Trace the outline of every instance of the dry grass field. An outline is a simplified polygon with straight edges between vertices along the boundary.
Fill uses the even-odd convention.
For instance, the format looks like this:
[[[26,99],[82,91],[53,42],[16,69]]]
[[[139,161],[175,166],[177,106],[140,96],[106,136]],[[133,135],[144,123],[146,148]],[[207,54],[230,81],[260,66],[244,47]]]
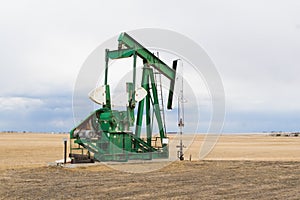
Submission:
[[[222,135],[213,150],[204,160],[198,161],[199,150],[204,139],[202,135],[197,136],[186,151],[185,155],[188,160],[191,154],[192,162],[188,161],[166,163],[163,168],[145,173],[128,173],[116,170],[103,164],[91,165],[78,165],[78,167],[64,167],[48,166],[48,163],[63,158],[63,139],[69,135],[44,134],[0,133],[0,199],[127,199],[300,199],[300,137],[274,137],[263,135]],[[149,169],[153,169],[162,162],[155,162],[143,163],[121,163],[115,165],[119,169],[129,168],[133,169],[142,165]]]

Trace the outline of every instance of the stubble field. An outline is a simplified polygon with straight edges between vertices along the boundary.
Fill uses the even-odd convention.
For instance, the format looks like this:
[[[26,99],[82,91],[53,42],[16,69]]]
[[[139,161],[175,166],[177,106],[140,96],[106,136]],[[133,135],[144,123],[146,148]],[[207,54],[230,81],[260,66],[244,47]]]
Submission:
[[[185,153],[187,160],[191,155],[192,161],[177,161],[170,164],[164,161],[125,163],[114,164],[114,168],[125,169],[133,169],[143,165],[151,172],[129,173],[120,170],[116,170],[103,164],[70,166],[66,167],[48,166],[48,163],[63,158],[63,144],[62,139],[69,135],[43,134],[0,133],[0,199],[132,199],[300,199],[300,137],[274,137],[263,135],[227,135],[221,136],[213,151],[203,160],[198,160],[199,150],[205,136],[197,136]],[[151,169],[156,169],[162,162],[164,167],[151,171]]]

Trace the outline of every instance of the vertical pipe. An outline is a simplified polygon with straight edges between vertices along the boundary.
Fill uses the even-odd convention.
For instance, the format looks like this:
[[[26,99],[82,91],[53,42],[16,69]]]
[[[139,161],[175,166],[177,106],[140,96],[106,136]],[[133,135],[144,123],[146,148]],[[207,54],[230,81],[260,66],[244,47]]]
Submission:
[[[162,146],[166,146],[162,141],[166,136],[165,134],[164,127],[161,114],[161,109],[164,109],[160,107],[158,99],[157,87],[156,86],[154,77],[152,69],[149,69],[149,75],[151,82],[153,98],[153,108],[156,118],[160,134],[160,137]]]
[[[111,109],[111,102],[110,93],[110,89],[109,85],[105,85],[106,99],[106,104],[102,106],[109,109]]]
[[[179,151],[180,153],[179,158],[180,160],[184,160],[184,155],[183,150],[184,146],[182,141],[182,137],[184,124],[184,108],[183,85],[183,68],[181,65],[181,77],[179,76],[181,78],[179,95],[178,98],[178,123],[180,135],[180,140]]]
[[[135,136],[139,138],[140,138],[142,124],[143,118],[144,103],[145,99],[141,100],[139,103],[137,117],[136,123]]]
[[[136,86],[136,61],[137,57],[136,52],[135,50],[133,57],[133,90],[135,90]],[[132,97],[134,101],[135,101],[134,97],[136,96],[133,94],[133,97]]]
[[[67,139],[64,139],[64,164],[66,164],[67,154]]]
[[[110,93],[110,90],[108,84],[107,85],[108,79],[108,65],[109,59],[108,55],[109,49],[105,49],[105,79],[104,83],[106,92],[106,105],[103,105],[103,107],[107,107],[107,108],[111,109]]]
[[[152,132],[151,128],[152,128],[151,122],[151,118],[150,103],[150,98],[148,94],[146,97],[146,122],[147,138],[147,143],[150,147],[151,145],[152,136]],[[147,92],[149,89],[149,83],[147,86]]]
[[[136,125],[135,136],[139,138],[140,138],[142,124],[143,118],[144,105],[145,99],[144,99],[139,102],[137,116]],[[148,86],[146,86],[149,78],[148,77],[148,68],[144,65],[142,77],[142,82],[141,86],[148,92],[147,87]],[[147,96],[149,95],[148,93]]]
[[[108,53],[109,49],[105,49],[105,78],[104,85],[107,85],[108,79],[108,60],[109,62]]]
[[[152,146],[152,124],[151,120],[150,99],[150,92],[149,94],[150,88],[150,77],[149,77],[152,71],[152,76],[153,74],[152,70],[147,64],[147,71],[148,71],[144,85],[147,87],[145,88],[148,93],[145,99],[146,101],[146,125],[147,139],[147,143],[151,148]],[[152,150],[149,150],[148,154],[150,161],[152,158]]]

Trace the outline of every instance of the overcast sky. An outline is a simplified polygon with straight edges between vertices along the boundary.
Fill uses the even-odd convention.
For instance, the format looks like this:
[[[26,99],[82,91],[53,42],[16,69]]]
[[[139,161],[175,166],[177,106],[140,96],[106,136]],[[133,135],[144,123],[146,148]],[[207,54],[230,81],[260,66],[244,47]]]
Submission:
[[[81,66],[90,53],[101,43],[123,31],[145,28],[159,28],[172,30],[185,35],[199,44],[207,53],[213,61],[222,78],[226,97],[226,117],[224,125],[224,132],[255,132],[276,130],[289,131],[299,131],[300,127],[300,11],[300,1],[281,1],[272,0],[268,1],[255,0],[243,1],[236,0],[218,1],[211,0],[203,1],[99,1],[52,1],[2,1],[0,8],[0,64],[1,68],[0,89],[0,131],[14,130],[19,131],[69,131],[74,126],[72,108],[72,93],[76,78]]]

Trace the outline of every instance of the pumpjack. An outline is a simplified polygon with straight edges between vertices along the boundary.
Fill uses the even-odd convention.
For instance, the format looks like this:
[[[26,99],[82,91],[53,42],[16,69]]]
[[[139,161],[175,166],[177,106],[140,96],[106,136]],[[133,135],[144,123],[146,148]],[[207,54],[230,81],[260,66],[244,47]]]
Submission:
[[[113,50],[105,49],[105,70],[104,85],[96,88],[89,93],[89,98],[96,103],[102,105],[102,108],[96,110],[78,125],[70,131],[70,152],[69,156],[73,163],[95,161],[124,161],[140,159],[145,160],[164,158],[169,158],[169,143],[162,114],[163,109],[158,96],[158,86],[155,77],[155,73],[159,73],[170,80],[169,92],[167,105],[167,109],[172,109],[173,94],[176,76],[177,60],[173,60],[172,69],[159,58],[139,43],[128,34],[124,32],[118,37],[118,50]],[[110,60],[130,58],[133,58],[133,81],[126,83],[126,91],[128,95],[128,102],[126,106],[126,110],[121,111],[112,109],[110,87],[108,83],[109,65]],[[137,58],[143,60],[141,87],[136,89]],[[159,133],[154,137],[152,130],[153,122],[157,123]],[[146,137],[142,137],[141,133],[143,124],[146,125]],[[134,111],[138,103],[137,113]]]

